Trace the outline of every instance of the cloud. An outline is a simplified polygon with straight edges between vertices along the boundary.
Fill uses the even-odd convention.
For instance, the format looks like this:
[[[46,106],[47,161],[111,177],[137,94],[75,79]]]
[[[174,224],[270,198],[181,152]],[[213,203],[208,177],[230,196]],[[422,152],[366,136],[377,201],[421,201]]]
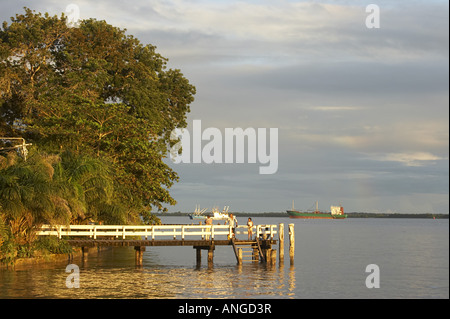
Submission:
[[[192,211],[196,205],[229,205],[237,211],[280,211],[294,199],[299,200],[299,207],[308,206],[318,199],[326,206],[341,200],[347,210],[354,211],[448,212],[448,147],[449,139],[448,56],[449,50],[448,1],[436,0],[400,2],[388,0],[377,0],[381,14],[381,29],[367,29],[365,7],[374,2],[369,0],[279,1],[217,1],[196,0],[96,1],[78,0],[81,18],[92,17],[126,29],[143,43],[156,45],[158,52],[169,59],[169,67],[180,69],[198,90],[188,120],[201,119],[203,127],[255,127],[279,127],[279,169],[277,174],[263,177],[258,174],[258,165],[210,165],[202,164],[170,165],[180,174],[180,180],[171,190],[179,204],[170,210]],[[64,11],[67,4],[56,0],[18,1],[4,3],[0,15],[4,21],[27,6],[56,15]]]
[[[392,153],[384,154],[380,156],[372,156],[373,159],[381,161],[388,161],[399,162],[407,166],[413,166],[417,167],[420,166],[429,165],[429,161],[435,162],[439,160],[448,160],[448,157],[443,157],[437,156],[427,152],[416,152],[412,153]]]

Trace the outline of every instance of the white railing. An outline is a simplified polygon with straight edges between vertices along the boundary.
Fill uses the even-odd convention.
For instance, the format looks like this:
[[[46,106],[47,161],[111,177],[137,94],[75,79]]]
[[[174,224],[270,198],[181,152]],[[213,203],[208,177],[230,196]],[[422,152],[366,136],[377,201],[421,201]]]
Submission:
[[[132,236],[134,237],[139,236],[146,240],[153,240],[157,237],[161,238],[166,237],[183,240],[188,236],[201,236],[202,239],[213,240],[218,236],[227,236],[227,238],[231,238],[233,232],[231,227],[227,225],[72,225],[68,226],[62,225],[43,225],[41,230],[37,231],[37,236],[58,236],[59,239],[65,236],[69,236],[73,237],[84,236],[95,239],[98,237],[105,236],[125,239]],[[273,239],[276,232],[277,225],[257,225],[252,228],[253,233],[258,237],[262,237],[268,239]],[[235,230],[235,234],[248,234],[248,226],[238,226]]]

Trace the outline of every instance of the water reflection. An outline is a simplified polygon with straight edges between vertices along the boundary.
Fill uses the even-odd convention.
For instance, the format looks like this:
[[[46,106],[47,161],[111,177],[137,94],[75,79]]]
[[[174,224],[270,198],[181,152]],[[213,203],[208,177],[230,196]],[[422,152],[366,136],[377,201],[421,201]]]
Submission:
[[[288,258],[281,264],[247,263],[237,266],[233,251],[228,247],[216,247],[213,264],[208,264],[204,253],[201,265],[197,267],[195,250],[189,247],[149,248],[145,251],[143,267],[135,268],[134,248],[118,247],[91,253],[87,259],[75,258],[70,262],[80,266],[80,289],[66,289],[66,261],[58,264],[33,266],[14,271],[0,269],[0,298],[297,298],[448,298],[448,221],[384,220],[353,219],[342,223],[326,222],[296,221],[296,247],[295,266],[291,266]],[[371,263],[376,263],[381,268],[381,289],[367,289],[365,267]]]
[[[147,260],[143,267],[138,268],[134,267],[134,251],[121,247],[102,251],[97,254],[92,254],[86,259],[76,258],[71,262],[80,266],[80,288],[74,288],[70,289],[66,287],[66,279],[69,274],[65,272],[66,263],[61,263],[53,268],[46,268],[33,267],[25,270],[0,272],[0,292],[1,296],[12,298],[273,298],[287,298],[295,296],[295,267],[290,268],[254,263],[239,265],[230,264],[226,265],[206,264],[199,267],[193,265],[189,267],[173,265],[169,266],[159,265]]]

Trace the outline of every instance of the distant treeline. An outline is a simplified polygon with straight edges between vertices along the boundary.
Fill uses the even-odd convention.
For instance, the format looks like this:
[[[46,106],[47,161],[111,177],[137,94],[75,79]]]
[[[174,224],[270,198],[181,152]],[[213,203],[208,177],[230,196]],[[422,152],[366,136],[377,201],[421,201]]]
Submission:
[[[368,213],[355,212],[351,213],[347,213],[349,219],[350,218],[426,218],[445,219],[449,219],[449,214],[432,214],[428,213],[418,214],[413,214],[391,213]]]
[[[417,214],[386,213],[374,213],[354,212],[349,213],[345,213],[348,215],[348,218],[422,218],[449,219],[449,214],[433,214],[429,213]],[[235,212],[232,213],[237,217],[288,217],[288,214],[283,212],[271,212],[257,213]],[[187,216],[189,213],[177,212],[172,212],[170,213],[161,213],[155,214],[158,216]]]

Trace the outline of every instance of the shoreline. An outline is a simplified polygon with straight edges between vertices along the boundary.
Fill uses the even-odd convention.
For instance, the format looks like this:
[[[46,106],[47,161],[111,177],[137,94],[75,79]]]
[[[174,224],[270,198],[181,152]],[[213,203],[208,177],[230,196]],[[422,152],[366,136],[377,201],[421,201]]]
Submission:
[[[427,219],[449,219],[449,214],[433,214],[429,213],[419,214],[389,213],[370,213],[354,212],[346,213],[348,218],[409,218],[416,219],[414,218]],[[282,212],[271,212],[257,213],[235,212],[231,212],[234,216],[239,217],[284,217],[288,218],[290,216],[286,213]],[[191,213],[177,212],[172,212],[170,213],[155,213],[153,214],[159,217],[177,217],[181,216],[186,217]]]
[[[76,258],[82,258],[82,252],[80,247],[74,247],[74,251],[70,256],[66,253],[62,254],[51,254],[40,256],[25,258],[17,258],[13,265],[0,264],[0,270],[9,270],[13,271],[22,270],[26,269],[30,267],[37,266],[41,267],[50,266],[57,264],[63,264],[61,263],[69,264]],[[88,253],[90,255],[94,253],[98,253],[99,251],[98,247],[89,248]],[[109,247],[103,247],[100,251],[104,249]]]

